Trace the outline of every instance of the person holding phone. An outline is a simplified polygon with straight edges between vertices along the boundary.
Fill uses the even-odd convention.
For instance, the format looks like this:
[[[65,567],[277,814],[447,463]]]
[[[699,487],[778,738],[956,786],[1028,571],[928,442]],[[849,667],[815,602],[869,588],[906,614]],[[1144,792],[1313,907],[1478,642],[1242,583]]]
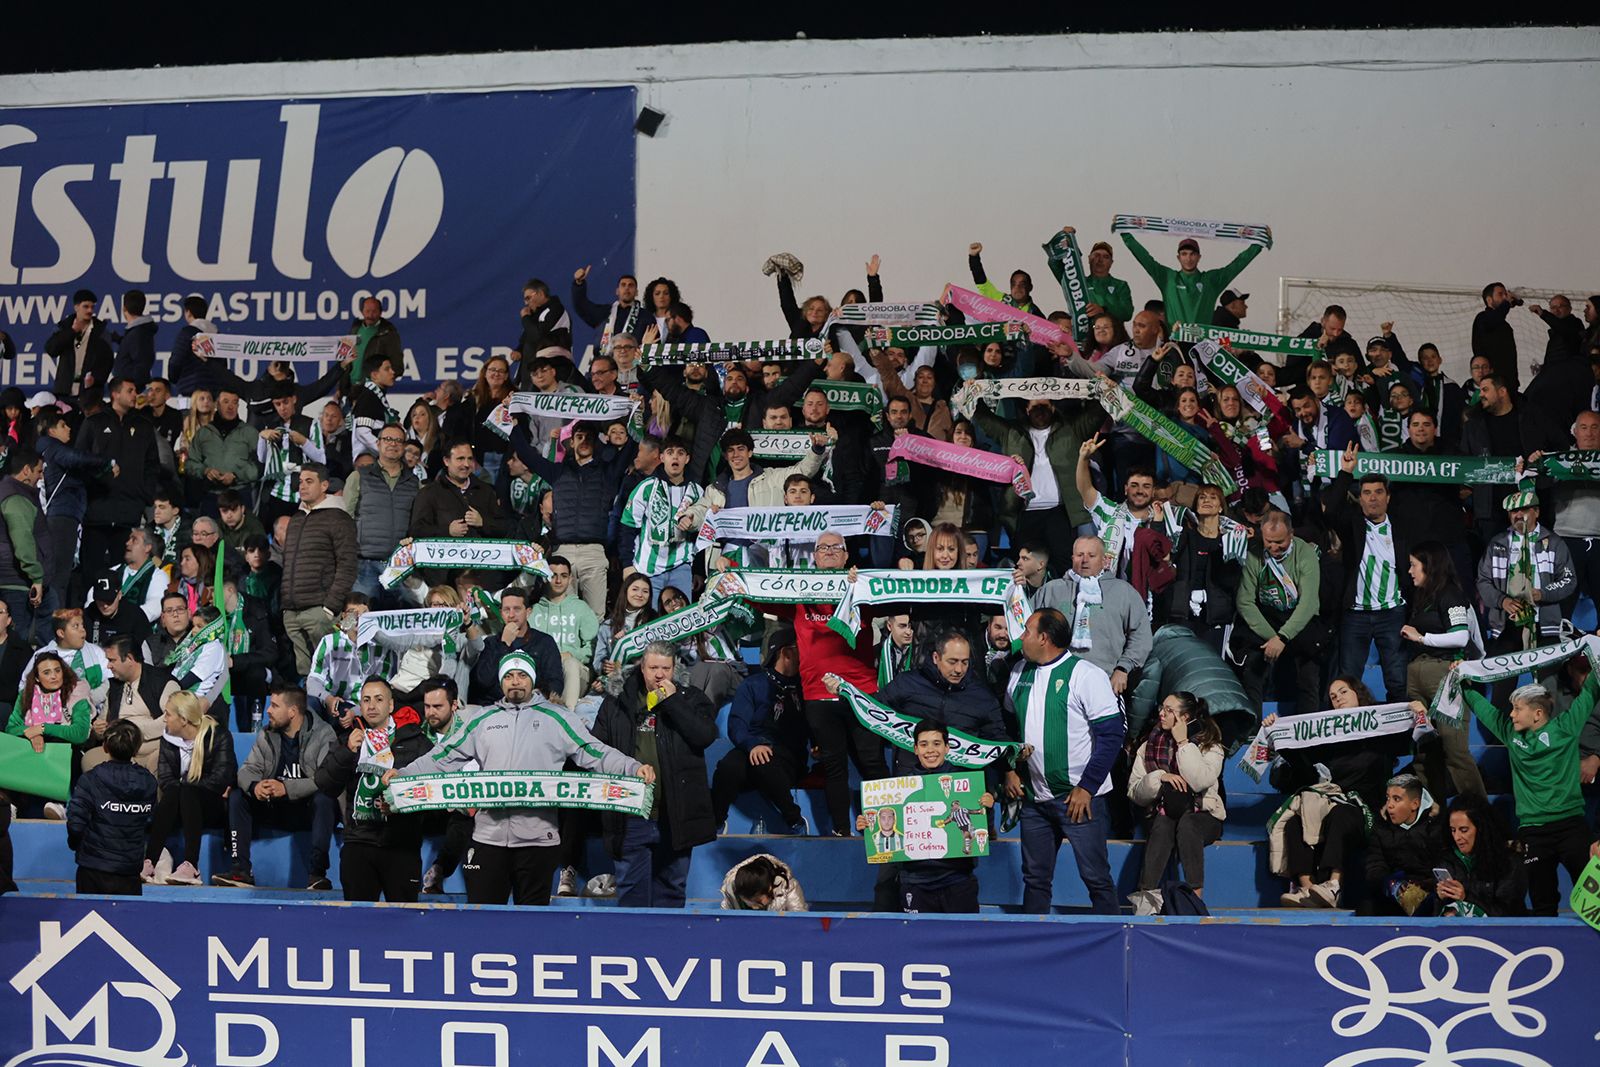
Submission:
[[[1523,915],[1525,911],[1526,881],[1521,860],[1511,849],[1509,835],[1492,809],[1468,797],[1459,797],[1452,803],[1448,818],[1448,843],[1432,862],[1440,916],[1491,918]]]

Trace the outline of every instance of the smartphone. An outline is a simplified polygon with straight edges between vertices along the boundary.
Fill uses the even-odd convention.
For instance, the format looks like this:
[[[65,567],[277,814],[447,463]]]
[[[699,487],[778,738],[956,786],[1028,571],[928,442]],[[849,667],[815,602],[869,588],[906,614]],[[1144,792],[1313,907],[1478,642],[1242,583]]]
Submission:
[[[1440,882],[1453,879],[1450,872],[1443,868],[1435,868],[1431,871],[1436,882]]]

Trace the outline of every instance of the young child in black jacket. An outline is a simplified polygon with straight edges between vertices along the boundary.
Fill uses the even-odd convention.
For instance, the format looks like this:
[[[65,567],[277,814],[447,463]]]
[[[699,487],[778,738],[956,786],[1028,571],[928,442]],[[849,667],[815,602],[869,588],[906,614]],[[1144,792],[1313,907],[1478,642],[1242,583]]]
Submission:
[[[107,725],[102,742],[109,759],[82,776],[74,789],[67,816],[68,844],[78,855],[76,890],[79,894],[141,895],[142,885],[139,875],[145,852],[145,840],[157,798],[157,781],[146,769],[132,762],[144,740],[137,724],[122,718]]]

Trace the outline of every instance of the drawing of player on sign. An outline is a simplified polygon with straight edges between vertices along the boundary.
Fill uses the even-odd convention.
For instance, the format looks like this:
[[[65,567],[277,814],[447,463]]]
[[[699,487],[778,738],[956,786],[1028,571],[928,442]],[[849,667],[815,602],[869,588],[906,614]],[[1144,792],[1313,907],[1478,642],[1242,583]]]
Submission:
[[[882,853],[902,852],[904,845],[903,835],[899,832],[896,810],[887,806],[879,809],[870,817],[875,818],[877,826],[875,837],[875,850]]]
[[[957,801],[953,801],[946,818],[936,823],[935,826],[942,829],[948,827],[953,821],[961,832],[963,841],[963,855],[970,855],[973,847],[974,835],[972,816],[980,813],[984,810],[982,806],[972,809],[966,809]],[[990,798],[990,794],[985,793],[984,798]]]

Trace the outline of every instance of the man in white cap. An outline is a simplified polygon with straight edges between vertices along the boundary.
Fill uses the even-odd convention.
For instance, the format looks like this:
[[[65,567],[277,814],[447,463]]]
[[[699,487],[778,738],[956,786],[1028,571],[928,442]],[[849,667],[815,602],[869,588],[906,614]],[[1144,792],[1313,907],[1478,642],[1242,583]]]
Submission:
[[[1477,590],[1486,611],[1486,655],[1496,655],[1554,643],[1560,640],[1561,603],[1577,591],[1576,573],[1565,541],[1540,524],[1539,501],[1530,483],[1525,483],[1503,501],[1510,525],[1489,540],[1477,568]],[[1510,678],[1491,687],[1491,700],[1503,707],[1516,680]],[[1546,678],[1553,683],[1553,673]]]
[[[463,725],[426,755],[384,778],[461,770],[474,759],[483,771],[560,771],[569,758],[582,770],[636,776],[653,783],[654,769],[596,741],[579,719],[543,694],[534,694],[535,663],[524,651],[511,651],[502,658],[497,670],[503,699],[488,707],[468,710]],[[472,839],[463,868],[470,904],[504,904],[508,896],[518,905],[548,905],[558,858],[559,831],[556,810],[551,808],[480,809],[476,814]]]

